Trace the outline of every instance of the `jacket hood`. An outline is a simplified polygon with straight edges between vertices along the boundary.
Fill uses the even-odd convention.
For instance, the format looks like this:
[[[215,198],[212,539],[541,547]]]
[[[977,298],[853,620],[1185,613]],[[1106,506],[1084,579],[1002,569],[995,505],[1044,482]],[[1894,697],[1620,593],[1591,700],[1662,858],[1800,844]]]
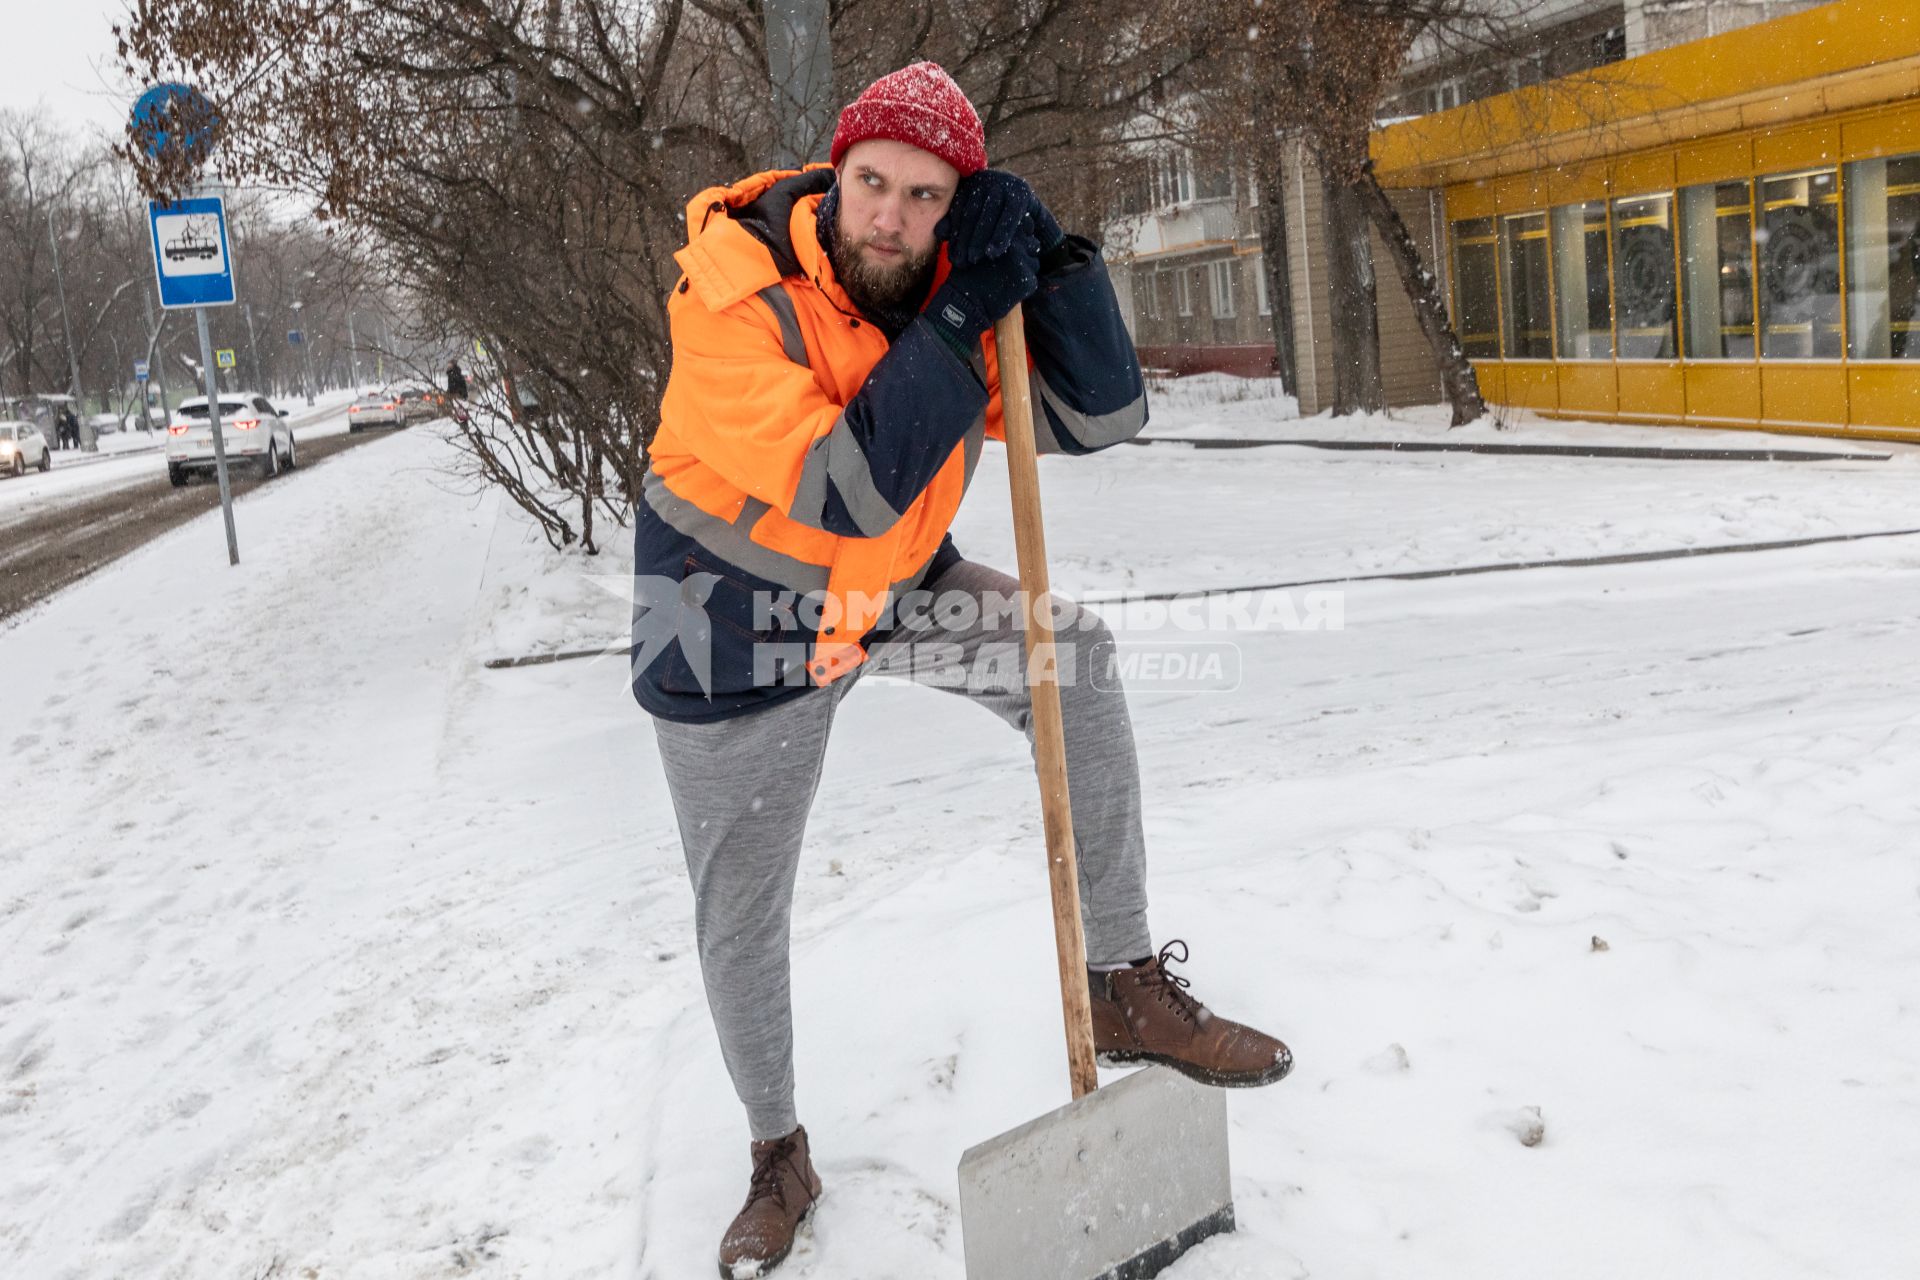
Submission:
[[[813,165],[801,170],[764,171],[727,186],[710,187],[696,195],[686,208],[688,243],[674,257],[704,305],[718,311],[785,278],[813,274],[821,251],[811,228],[797,243],[793,228],[795,207],[803,200],[823,195],[832,188],[836,175],[829,165]]]

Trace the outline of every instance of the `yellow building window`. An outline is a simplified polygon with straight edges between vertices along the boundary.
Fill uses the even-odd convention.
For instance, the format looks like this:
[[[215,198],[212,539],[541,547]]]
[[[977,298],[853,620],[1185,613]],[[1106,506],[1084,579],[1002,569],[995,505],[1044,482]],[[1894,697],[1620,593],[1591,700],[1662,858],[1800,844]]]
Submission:
[[[1497,276],[1497,241],[1492,218],[1457,221],[1452,226],[1453,262],[1456,299],[1455,319],[1459,338],[1466,356],[1496,360],[1501,355],[1499,337],[1499,302]]]
[[[1613,200],[1613,272],[1618,355],[1623,359],[1673,359],[1677,353],[1675,271],[1671,194],[1657,194]]]
[[[1753,253],[1751,184],[1745,180],[1685,188],[1679,195],[1682,252],[1685,354],[1690,359],[1752,359],[1755,354],[1755,319],[1753,303],[1752,258]]]
[[[1547,218],[1543,211],[1501,216],[1499,223],[1501,294],[1504,305],[1504,351],[1508,359],[1551,359],[1553,352]]]
[[[1841,355],[1838,171],[1830,168],[1762,178],[1759,183],[1761,213],[1758,240],[1760,279],[1760,320],[1763,357],[1774,359],[1835,359]]]
[[[1553,274],[1558,355],[1564,359],[1607,359],[1614,355],[1609,284],[1607,205],[1603,200],[1555,207],[1550,214],[1553,250]]]
[[[1920,155],[1856,162],[1846,167],[1847,209],[1847,281],[1850,355],[1859,359],[1920,359]]]

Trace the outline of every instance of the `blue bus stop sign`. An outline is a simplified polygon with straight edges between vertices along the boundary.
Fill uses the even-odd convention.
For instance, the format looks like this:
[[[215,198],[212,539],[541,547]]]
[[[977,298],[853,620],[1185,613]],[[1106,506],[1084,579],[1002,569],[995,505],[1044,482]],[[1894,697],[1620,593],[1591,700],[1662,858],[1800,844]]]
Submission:
[[[290,346],[299,346],[304,344],[304,332],[300,329],[292,329],[287,332],[287,341]]]
[[[167,309],[229,305],[235,301],[235,290],[222,197],[216,196],[189,197],[170,205],[149,201],[151,238],[161,303]]]
[[[136,102],[127,126],[132,142],[153,159],[182,157],[195,166],[202,163],[211,149],[214,131],[220,121],[213,104],[197,89],[184,84],[169,82],[155,85],[147,89]]]
[[[134,374],[136,381],[144,383],[150,379],[149,363],[145,360],[135,360],[134,365]]]

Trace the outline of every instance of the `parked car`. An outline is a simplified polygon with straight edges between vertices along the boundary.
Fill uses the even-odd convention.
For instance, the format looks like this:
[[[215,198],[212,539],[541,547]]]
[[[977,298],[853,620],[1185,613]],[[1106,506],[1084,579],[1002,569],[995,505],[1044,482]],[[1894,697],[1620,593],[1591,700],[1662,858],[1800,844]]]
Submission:
[[[408,422],[431,420],[442,415],[433,392],[419,388],[409,388],[400,393],[399,400],[403,417]]]
[[[31,466],[42,472],[49,471],[51,464],[51,451],[45,438],[35,424],[19,420],[0,422],[0,473],[21,476]]]
[[[252,392],[222,393],[218,401],[225,448],[230,465],[252,465],[263,480],[298,465],[294,438],[284,410],[276,410],[265,397]],[[184,485],[192,471],[214,471],[216,462],[206,397],[198,396],[181,401],[167,430],[166,451],[169,479],[176,487]]]
[[[367,427],[380,426],[400,427],[407,424],[401,400],[397,394],[382,393],[361,396],[349,406],[349,432],[357,432]]]
[[[121,418],[117,415],[110,412],[92,415],[86,420],[96,438],[118,432],[121,428]]]

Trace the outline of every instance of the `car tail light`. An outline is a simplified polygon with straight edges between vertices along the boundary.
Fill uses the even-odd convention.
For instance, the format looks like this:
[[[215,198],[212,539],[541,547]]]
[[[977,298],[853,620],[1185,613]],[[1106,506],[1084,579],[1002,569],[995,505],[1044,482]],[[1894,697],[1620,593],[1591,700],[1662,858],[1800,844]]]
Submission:
[[[257,429],[260,424],[260,420],[256,418],[234,419],[230,421],[229,425],[238,430],[248,430]]]
[[[168,434],[174,436],[185,435],[190,429],[190,424],[184,423],[176,423],[168,425]]]
[[[351,405],[349,410],[350,414],[361,412],[361,406],[354,404],[356,405]]]
[[[396,402],[388,402],[383,406],[388,410],[393,410],[397,408]]]

